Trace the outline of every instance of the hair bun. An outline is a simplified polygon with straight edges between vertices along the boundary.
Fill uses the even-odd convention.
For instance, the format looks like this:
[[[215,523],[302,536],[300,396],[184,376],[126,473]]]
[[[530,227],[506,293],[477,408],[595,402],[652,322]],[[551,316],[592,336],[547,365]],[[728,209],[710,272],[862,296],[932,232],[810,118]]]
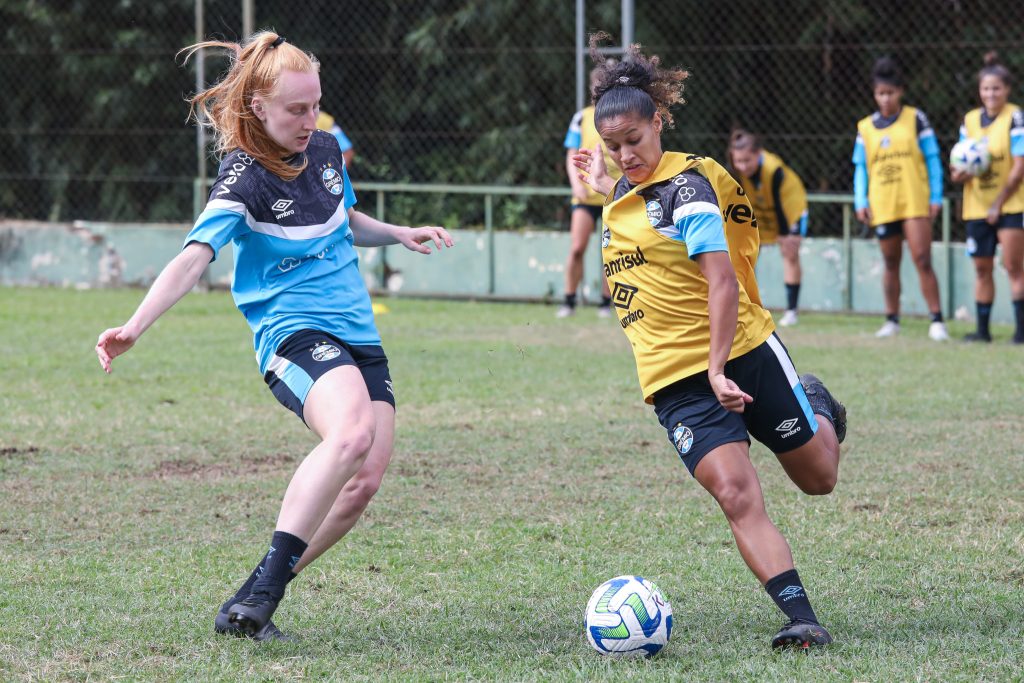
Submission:
[[[983,59],[983,64],[986,66],[994,66],[1000,64],[999,60],[998,51],[992,50],[984,54]]]

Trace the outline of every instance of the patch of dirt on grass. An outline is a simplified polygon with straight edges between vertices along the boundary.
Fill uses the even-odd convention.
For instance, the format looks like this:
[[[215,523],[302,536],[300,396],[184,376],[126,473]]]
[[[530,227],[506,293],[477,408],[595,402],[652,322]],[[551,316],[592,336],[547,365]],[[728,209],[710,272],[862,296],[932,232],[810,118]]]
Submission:
[[[297,464],[295,457],[289,454],[272,454],[223,462],[205,463],[190,459],[180,460],[163,460],[151,471],[142,475],[143,478],[160,479],[205,479],[231,477],[243,474],[247,475],[291,468]]]

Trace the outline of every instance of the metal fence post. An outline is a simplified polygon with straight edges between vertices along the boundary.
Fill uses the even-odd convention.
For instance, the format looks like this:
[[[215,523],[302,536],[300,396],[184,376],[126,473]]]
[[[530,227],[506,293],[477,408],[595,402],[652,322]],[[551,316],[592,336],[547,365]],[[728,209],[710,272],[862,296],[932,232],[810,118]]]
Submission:
[[[850,203],[844,202],[842,206],[843,254],[844,280],[844,299],[843,303],[845,311],[851,311],[853,308],[853,266],[852,243],[852,212]]]
[[[488,294],[494,295],[496,288],[495,257],[495,238],[493,224],[493,195],[488,193],[484,195],[485,221],[485,228],[487,236],[488,262]]]
[[[386,279],[387,271],[387,246],[381,246],[381,254],[380,263],[377,269],[381,288],[387,290],[387,285]],[[383,190],[377,190],[376,195],[376,219],[382,222],[385,222],[385,195]]]
[[[954,317],[955,311],[954,272],[951,238],[951,217],[950,213],[951,203],[948,197],[943,197],[942,204],[941,232],[945,261],[947,300],[946,315],[949,319]]]

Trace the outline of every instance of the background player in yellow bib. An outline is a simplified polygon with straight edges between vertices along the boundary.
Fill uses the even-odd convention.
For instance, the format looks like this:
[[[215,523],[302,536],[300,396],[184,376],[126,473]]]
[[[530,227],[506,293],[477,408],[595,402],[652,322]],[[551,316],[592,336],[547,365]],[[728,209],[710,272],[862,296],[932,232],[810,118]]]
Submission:
[[[326,112],[321,110],[318,115],[316,123],[317,129],[322,130],[331,134],[337,139],[342,152],[344,164],[350,170],[355,155],[354,145],[338,124],[333,116]]]
[[[942,165],[934,132],[924,112],[901,103],[905,80],[893,59],[884,56],[876,62],[873,72],[873,95],[879,110],[858,122],[858,133],[852,160],[855,166],[854,187],[856,215],[860,220],[875,229],[884,262],[883,287],[886,309],[886,321],[876,333],[876,337],[892,337],[899,333],[900,267],[904,236],[917,269],[921,291],[931,315],[928,337],[936,341],[947,341],[949,337],[942,315],[938,282],[931,264],[932,225],[942,206]]]
[[[761,246],[778,244],[783,261],[783,276],[787,299],[786,310],[778,323],[783,326],[795,325],[798,321],[797,311],[801,279],[799,252],[801,238],[807,234],[808,207],[806,189],[800,178],[776,155],[764,149],[758,136],[739,128],[731,133],[729,149],[730,164],[753,207],[757,220]]]
[[[989,319],[995,292],[993,274],[996,241],[1002,246],[1003,264],[1009,277],[1016,327],[1012,342],[1024,345],[1024,218],[1024,188],[1021,183],[1024,176],[1024,115],[1018,106],[1008,102],[1012,80],[1009,70],[998,62],[995,52],[986,55],[985,65],[979,73],[979,95],[983,106],[967,113],[960,130],[960,140],[970,138],[986,142],[991,159],[991,166],[987,172],[975,178],[951,169],[951,177],[954,182],[964,183],[963,214],[968,236],[967,250],[975,265],[976,275],[975,287],[977,330],[964,338],[968,341],[991,342]]]
[[[591,149],[601,140],[594,126],[594,106],[588,106],[576,112],[570,123],[563,145],[566,149],[566,169],[572,192],[570,227],[571,245],[565,268],[564,301],[555,315],[560,318],[567,317],[575,313],[577,302],[577,289],[584,275],[584,255],[590,238],[600,217],[604,197],[594,191],[578,178],[573,165],[573,158],[581,148]],[[610,294],[606,279],[602,277],[602,298],[598,311],[599,317],[612,317]],[[621,175],[609,157],[606,162],[615,179]],[[598,70],[592,70],[590,76],[591,91],[594,86]]]
[[[605,196],[602,254],[619,320],[633,348],[644,400],[652,405],[680,457],[696,480],[715,497],[729,522],[744,561],[789,620],[772,640],[772,646],[828,644],[832,638],[818,622],[794,565],[788,543],[766,514],[760,482],[748,455],[751,434],[774,452],[788,475],[805,493],[826,494],[834,488],[838,474],[839,446],[846,429],[845,410],[813,375],[798,376],[768,312],[761,306],[754,271],[759,242],[755,216],[739,185],[722,166],[709,158],[661,150],[662,126],[673,124],[669,107],[681,101],[686,71],[660,69],[658,57],[647,59],[634,44],[621,63],[600,68],[599,81],[594,91],[596,128],[623,176],[618,182],[608,175],[600,143],[592,150],[581,149],[574,162],[589,185]],[[597,43],[608,34],[591,36],[591,55],[598,61]]]

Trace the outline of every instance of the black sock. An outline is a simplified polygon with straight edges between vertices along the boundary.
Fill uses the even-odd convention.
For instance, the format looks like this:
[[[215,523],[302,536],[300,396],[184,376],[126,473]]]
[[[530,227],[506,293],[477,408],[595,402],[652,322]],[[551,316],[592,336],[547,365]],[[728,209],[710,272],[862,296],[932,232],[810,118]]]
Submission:
[[[944,318],[942,312],[938,311],[931,314],[931,322],[933,323],[937,322],[940,323],[944,322]]]
[[[899,319],[899,315],[897,314],[887,314],[886,319],[886,320],[898,325],[900,321]]]
[[[791,569],[776,576],[765,583],[765,589],[779,608],[791,619],[801,619],[817,623],[817,619],[809,601],[796,569]]]
[[[570,294],[566,293],[565,296],[564,304],[570,308],[576,308],[577,298],[575,293]]]
[[[606,308],[610,307],[612,302],[611,297],[602,295],[601,302],[600,306]]]
[[[798,307],[798,303],[800,287],[800,283],[793,284],[785,283],[787,302],[787,310],[791,310],[796,311]]]
[[[279,600],[283,597],[292,569],[300,560],[308,545],[305,541],[289,533],[281,531],[275,531],[272,539],[271,546],[263,565],[263,570],[254,582],[251,592],[266,595],[275,600]]]
[[[221,605],[220,611],[226,613],[234,604],[243,600],[250,595],[254,584],[264,570],[263,564],[266,559],[266,555],[256,568],[255,568],[247,579],[231,598]],[[287,578],[286,583],[290,583],[297,575],[291,572]]]
[[[992,303],[976,302],[977,328],[978,335],[989,338],[990,334],[989,326]]]
[[[1015,337],[1018,338],[1024,337],[1024,299],[1013,300],[1013,305],[1015,321]]]

